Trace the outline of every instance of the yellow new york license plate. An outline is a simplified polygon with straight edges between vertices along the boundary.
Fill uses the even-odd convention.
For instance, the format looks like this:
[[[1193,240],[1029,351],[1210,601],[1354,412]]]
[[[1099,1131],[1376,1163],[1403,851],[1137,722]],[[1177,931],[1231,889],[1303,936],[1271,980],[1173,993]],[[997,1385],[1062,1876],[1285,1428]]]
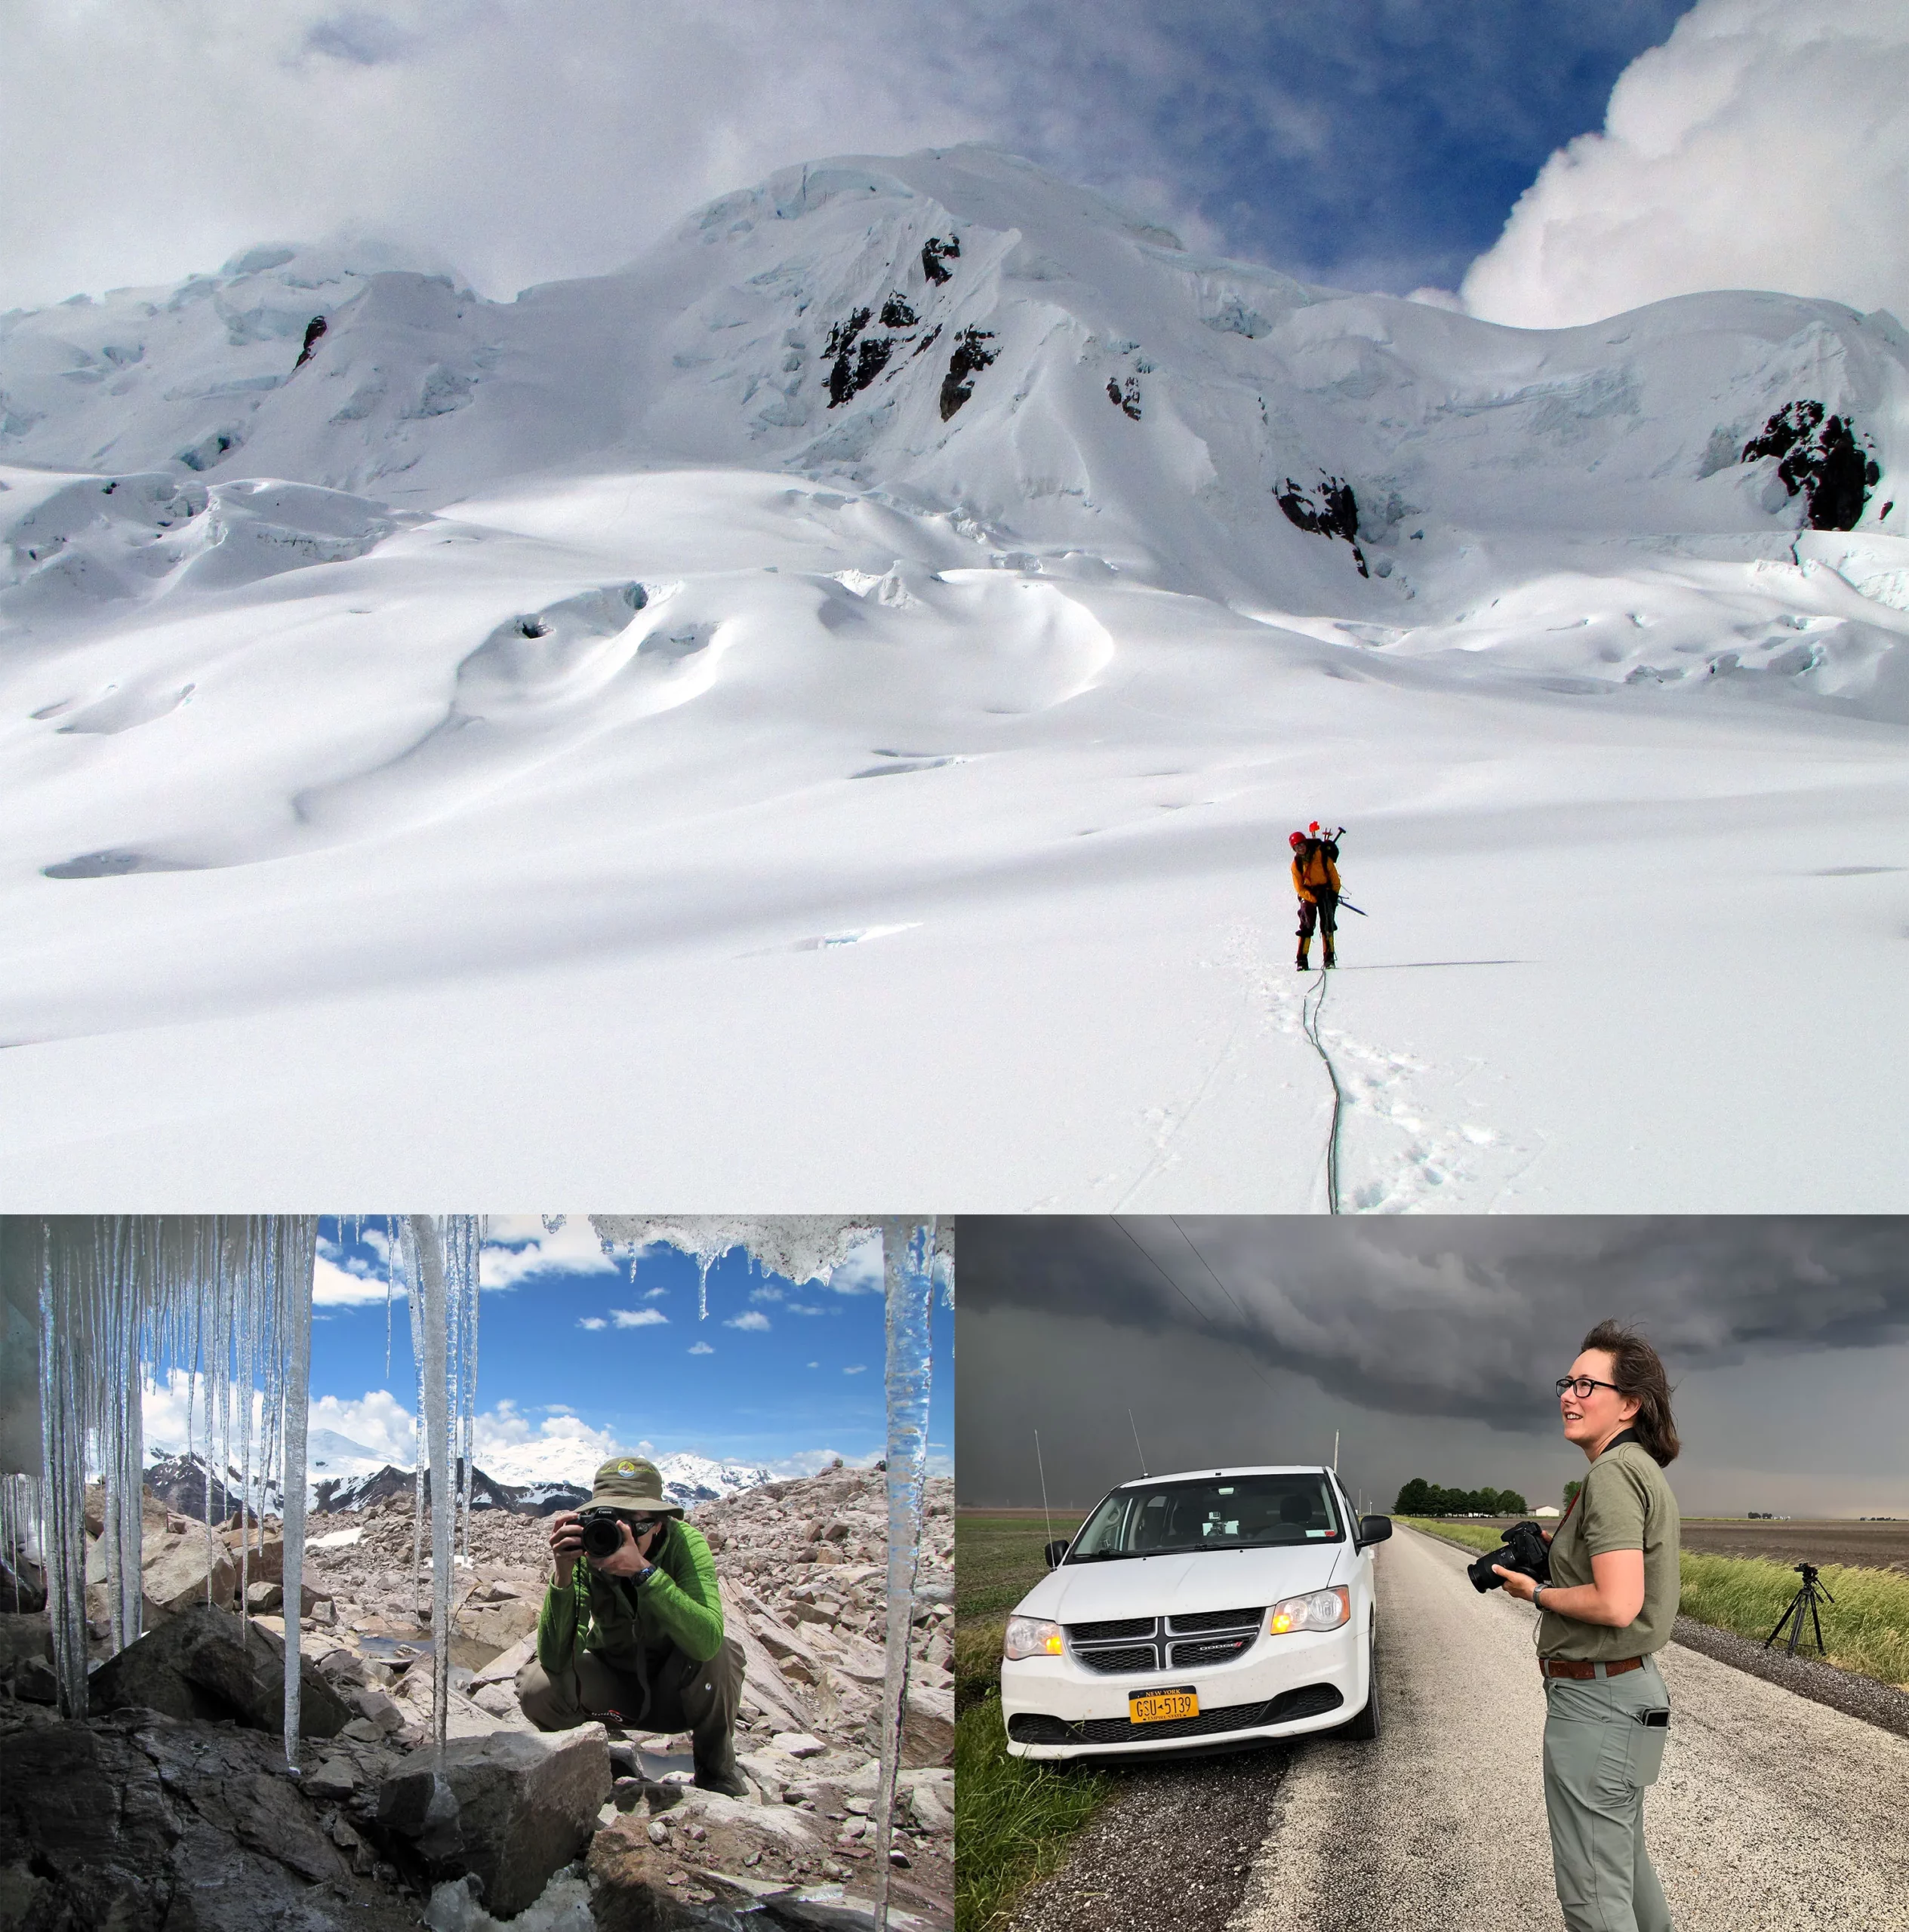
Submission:
[[[1136,1725],[1199,1715],[1197,1694],[1190,1690],[1169,1690],[1130,1695],[1130,1721]]]

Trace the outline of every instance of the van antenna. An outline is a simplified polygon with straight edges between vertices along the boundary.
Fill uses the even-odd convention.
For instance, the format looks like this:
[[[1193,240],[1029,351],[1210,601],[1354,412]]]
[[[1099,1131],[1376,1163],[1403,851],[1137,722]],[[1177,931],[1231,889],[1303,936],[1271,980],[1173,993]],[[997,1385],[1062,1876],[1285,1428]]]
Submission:
[[[1048,1541],[1051,1543],[1052,1540],[1051,1515],[1048,1512],[1047,1494],[1045,1484],[1044,1463],[1042,1460],[1038,1429],[1034,1433],[1037,1457],[1037,1468],[1039,1471],[1044,1516],[1046,1524]]]
[[[1129,1407],[1128,1412],[1130,1428],[1133,1432],[1138,1457],[1140,1462],[1143,1478],[1147,1478],[1149,1473],[1134,1420],[1133,1412]]]
[[[1337,1474],[1339,1448],[1340,1432],[1335,1429],[1335,1444],[1332,1463],[1333,1473]]]

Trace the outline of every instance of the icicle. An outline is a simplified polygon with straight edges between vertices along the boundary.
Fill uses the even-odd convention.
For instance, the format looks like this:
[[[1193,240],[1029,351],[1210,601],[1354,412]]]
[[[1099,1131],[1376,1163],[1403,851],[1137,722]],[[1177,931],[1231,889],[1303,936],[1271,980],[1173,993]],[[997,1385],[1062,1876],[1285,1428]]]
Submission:
[[[387,1290],[386,1305],[386,1321],[385,1371],[387,1383],[390,1377],[392,1347],[392,1311],[394,1297],[399,1244],[397,1231],[386,1217],[386,1263]]]
[[[451,1532],[455,1491],[449,1472],[448,1319],[443,1251],[452,1244],[454,1229],[466,1217],[447,1217],[442,1237],[430,1216],[414,1216],[411,1221],[420,1264],[416,1281],[423,1304],[421,1321],[425,1358],[425,1415],[433,1476],[433,1739],[440,1746],[445,1740],[448,1714],[451,1600],[453,1562]]]
[[[479,1306],[483,1227],[473,1217],[456,1217],[460,1225],[457,1278],[458,1291],[456,1371],[461,1446],[460,1460],[463,1554],[466,1566],[470,1561],[470,1543],[473,1473]]]
[[[313,1273],[316,1245],[316,1223],[313,1220],[288,1231],[277,1268],[286,1352],[285,1423],[281,1475],[285,1646],[284,1700],[284,1745],[288,1765],[297,1766],[300,1713],[300,1615],[306,1497],[306,1463]]]
[[[715,1257],[707,1254],[699,1254],[697,1258],[699,1276],[698,1305],[700,1321],[706,1321],[708,1315],[707,1294],[707,1284],[710,1271]]]
[[[425,1243],[418,1238],[417,1227],[430,1225],[430,1217],[411,1217],[406,1224],[405,1256],[411,1341],[417,1377],[417,1400],[414,1426],[414,1522],[412,1587],[413,1618],[418,1614],[422,1571],[422,1540],[425,1508],[426,1420],[425,1366],[426,1346],[422,1329],[421,1257]]]
[[[43,1558],[60,1715],[84,1718],[87,1707],[87,1638],[85,1594],[85,1424],[75,1369],[81,1351],[71,1335],[75,1309],[70,1259],[63,1244],[55,1244],[50,1224],[42,1225],[40,1389],[42,1440]]]
[[[874,1880],[876,1932],[886,1932],[893,1810],[908,1682],[924,1489],[931,1367],[929,1333],[936,1256],[936,1223],[891,1220],[882,1225],[886,1299],[886,1364],[888,1545],[886,1651],[882,1710]]]

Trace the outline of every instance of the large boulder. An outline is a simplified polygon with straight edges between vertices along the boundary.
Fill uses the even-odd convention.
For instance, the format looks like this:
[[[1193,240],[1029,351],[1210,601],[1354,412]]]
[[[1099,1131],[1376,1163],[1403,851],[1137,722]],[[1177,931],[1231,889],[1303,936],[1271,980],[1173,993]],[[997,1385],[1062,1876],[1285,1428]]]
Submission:
[[[429,1877],[436,1880],[473,1873],[482,1881],[484,1909],[497,1918],[513,1916],[537,1899],[554,1872],[576,1858],[590,1841],[613,1784],[605,1732],[599,1724],[545,1737],[505,1730],[416,1752],[380,1787],[377,1821],[383,1832],[410,1845]]]
[[[502,1652],[534,1634],[538,1622],[539,1606],[520,1598],[508,1598],[495,1602],[467,1604],[457,1615],[454,1625],[458,1634]]]
[[[309,1932],[398,1932],[416,1924],[415,1909],[354,1876],[285,1773],[276,1742],[242,1732],[179,1724],[139,1711],[72,1723],[38,1722],[0,1734],[0,1925],[33,1928],[123,1927],[123,1932],[256,1932],[268,1924]]]
[[[285,1646],[276,1632],[200,1604],[165,1620],[107,1661],[90,1679],[89,1701],[93,1709],[107,1710],[140,1706],[181,1719],[233,1719],[249,1727],[276,1732],[282,1727]],[[334,1737],[354,1715],[309,1657],[300,1657],[300,1731],[307,1737]]]
[[[234,1603],[237,1572],[223,1544],[215,1537],[208,1537],[202,1525],[195,1524],[181,1533],[147,1540],[143,1553],[143,1580],[146,1600],[168,1615],[178,1613],[207,1601],[208,1583],[212,1604],[222,1608]]]

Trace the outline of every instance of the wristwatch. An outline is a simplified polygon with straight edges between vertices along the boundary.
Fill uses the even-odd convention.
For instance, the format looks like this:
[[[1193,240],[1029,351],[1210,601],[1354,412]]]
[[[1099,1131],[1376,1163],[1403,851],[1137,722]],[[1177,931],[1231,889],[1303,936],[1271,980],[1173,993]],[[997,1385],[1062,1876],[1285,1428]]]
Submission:
[[[1544,1589],[1549,1586],[1541,1584],[1535,1585],[1532,1600],[1534,1607],[1541,1608],[1541,1597]]]

